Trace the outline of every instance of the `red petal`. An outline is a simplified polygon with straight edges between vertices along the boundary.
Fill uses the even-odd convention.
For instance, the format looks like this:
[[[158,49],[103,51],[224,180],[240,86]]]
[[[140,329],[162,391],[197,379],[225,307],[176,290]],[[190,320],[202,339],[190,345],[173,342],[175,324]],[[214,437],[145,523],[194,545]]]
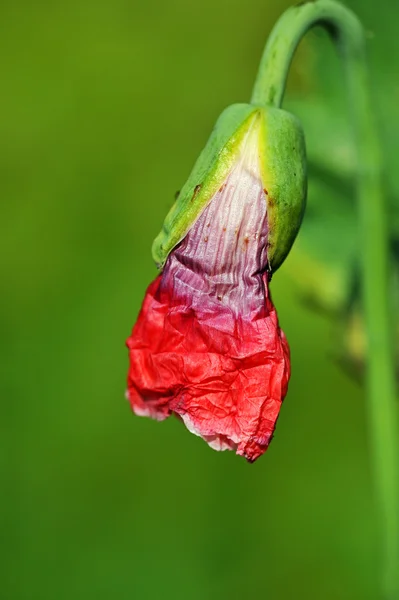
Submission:
[[[174,413],[182,418],[189,430],[204,438],[214,449],[234,449],[252,462],[266,450],[271,440],[281,404],[286,393],[290,371],[288,342],[278,325],[276,312],[270,300],[266,297],[264,311],[245,318],[228,311],[215,312],[204,307],[200,312],[180,304],[172,305],[173,291],[161,285],[163,276],[159,276],[149,287],[137,322],[127,343],[130,353],[130,367],[128,381],[128,392],[131,405],[136,414],[162,420]]]

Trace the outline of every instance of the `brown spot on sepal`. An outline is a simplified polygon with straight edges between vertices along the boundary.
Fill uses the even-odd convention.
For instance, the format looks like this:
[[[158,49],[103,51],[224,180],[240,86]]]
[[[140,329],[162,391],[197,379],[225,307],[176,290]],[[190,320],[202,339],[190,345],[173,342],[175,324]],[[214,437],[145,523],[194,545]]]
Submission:
[[[219,189],[220,194],[221,193],[221,191],[222,193],[225,188],[227,184],[225,183],[223,183]]]
[[[194,191],[193,195],[191,199],[191,202],[193,202],[197,196],[201,189],[202,185],[203,184],[197,184],[194,189]]]
[[[274,199],[269,195],[267,195],[267,206],[269,207],[273,207],[275,203]]]

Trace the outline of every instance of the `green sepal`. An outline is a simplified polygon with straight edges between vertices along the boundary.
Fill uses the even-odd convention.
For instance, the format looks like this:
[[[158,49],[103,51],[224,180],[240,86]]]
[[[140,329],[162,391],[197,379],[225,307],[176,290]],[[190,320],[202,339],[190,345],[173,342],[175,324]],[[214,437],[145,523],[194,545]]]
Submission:
[[[269,230],[268,243],[268,259],[271,270],[275,271],[283,262],[291,248],[301,225],[306,203],[307,187],[307,179],[306,156],[304,136],[300,123],[292,114],[280,109],[265,107],[263,111],[263,124],[264,130],[262,138],[264,146],[261,165],[263,184],[267,198],[267,209]]]
[[[169,254],[184,237],[221,186],[224,184],[238,156],[241,143],[253,120],[258,118],[258,150],[263,188],[265,193],[269,233],[267,254],[269,267],[273,272],[279,267],[289,252],[300,226],[305,207],[307,186],[306,177],[306,156],[303,132],[297,119],[289,113],[280,109],[243,104],[235,104],[226,109],[219,118],[208,142],[165,220],[162,230],[155,240],[152,249],[154,259],[158,267],[162,268]]]
[[[161,231],[154,241],[152,248],[153,257],[158,267],[162,268],[171,250],[182,240],[208,203],[226,179],[234,162],[241,141],[250,123],[252,115],[257,112],[257,108],[248,104],[236,104],[229,107],[221,114],[207,143],[200,155],[187,181],[181,190],[176,201],[169,212],[165,220]]]

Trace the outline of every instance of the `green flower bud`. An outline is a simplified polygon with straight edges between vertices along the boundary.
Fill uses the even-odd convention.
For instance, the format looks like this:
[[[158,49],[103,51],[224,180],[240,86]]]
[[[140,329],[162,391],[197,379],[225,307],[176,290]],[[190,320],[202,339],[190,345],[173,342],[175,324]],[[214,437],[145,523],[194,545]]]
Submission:
[[[262,107],[246,104],[236,104],[227,108],[219,118],[208,142],[197,161],[187,181],[166,218],[162,230],[155,240],[153,246],[153,257],[159,268],[163,267],[169,254],[184,238],[189,230],[218,191],[224,184],[239,157],[240,145],[248,130],[253,126],[256,132],[255,141],[258,147],[262,184],[266,201],[269,232],[267,251],[268,266],[273,272],[281,265],[291,248],[300,226],[305,206],[307,185],[305,148],[303,132],[299,122],[294,116],[283,110],[270,107]]]

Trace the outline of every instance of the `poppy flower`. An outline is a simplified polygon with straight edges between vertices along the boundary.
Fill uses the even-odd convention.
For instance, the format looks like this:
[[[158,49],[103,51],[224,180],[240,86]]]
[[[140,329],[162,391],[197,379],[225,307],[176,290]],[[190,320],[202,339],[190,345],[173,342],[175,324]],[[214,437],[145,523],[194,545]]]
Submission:
[[[262,152],[266,118],[264,110],[252,108],[227,137],[231,146],[226,160],[226,140],[221,140],[221,147],[211,161],[213,171],[200,187],[213,187],[213,191],[202,196],[198,184],[192,188],[197,176],[195,168],[183,194],[183,200],[177,202],[154,246],[154,255],[163,268],[162,273],[149,286],[137,321],[127,342],[129,353],[128,398],[135,414],[162,420],[173,414],[179,417],[191,432],[201,437],[215,450],[231,449],[252,463],[266,450],[272,438],[282,401],[286,395],[290,371],[289,347],[270,297],[269,285],[273,259],[282,261],[281,247],[274,253],[272,243],[279,239],[278,232],[271,232],[271,224],[280,222],[275,216],[278,194],[273,199],[265,185],[264,166],[267,159]],[[305,193],[302,185],[302,195],[288,212],[299,220]],[[191,220],[184,225],[181,216],[191,211]],[[173,247],[166,250],[162,266],[162,249],[169,244]],[[277,190],[272,177],[268,177],[272,189]],[[280,237],[287,239],[287,227]],[[188,209],[184,194],[191,202]]]

